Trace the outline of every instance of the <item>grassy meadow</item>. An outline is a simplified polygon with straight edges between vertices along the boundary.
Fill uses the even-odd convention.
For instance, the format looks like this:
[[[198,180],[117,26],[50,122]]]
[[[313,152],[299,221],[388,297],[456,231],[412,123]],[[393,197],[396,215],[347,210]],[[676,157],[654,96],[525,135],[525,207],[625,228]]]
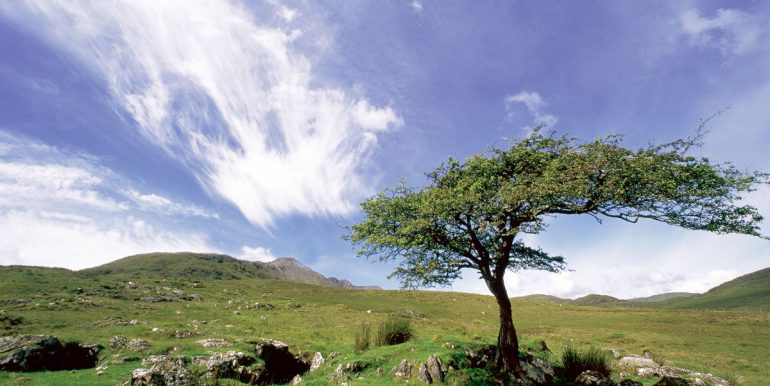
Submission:
[[[190,356],[205,355],[210,351],[238,350],[253,354],[253,339],[272,338],[288,343],[291,351],[322,352],[325,358],[332,350],[341,353],[320,370],[303,376],[303,384],[328,384],[327,377],[339,364],[359,360],[370,364],[351,385],[400,384],[388,373],[402,358],[422,362],[432,353],[447,359],[462,354],[462,348],[494,343],[498,324],[496,304],[491,296],[447,292],[358,290],[314,286],[256,278],[218,280],[194,278],[125,277],[118,275],[85,275],[65,270],[23,267],[0,267],[0,301],[3,335],[24,333],[54,335],[65,341],[74,340],[105,345],[99,364],[108,366],[99,376],[95,369],[36,373],[0,373],[0,384],[59,385],[115,385],[129,380],[131,371],[141,366],[141,359],[151,354],[172,353]],[[630,354],[640,354],[647,348],[663,363],[726,377],[740,375],[747,385],[770,385],[770,312],[684,310],[581,306],[529,299],[513,299],[514,320],[523,346],[534,346],[541,338],[551,348],[555,362],[565,346],[619,348]],[[409,314],[416,338],[404,344],[356,350],[355,337],[366,323],[373,329],[392,313]],[[109,338],[116,335],[146,339],[152,347],[143,352],[107,349]],[[136,300],[145,296],[175,291],[200,295],[203,301],[154,303]],[[472,371],[454,371],[448,377],[447,384],[475,384],[479,382]],[[205,338],[222,338],[234,343],[231,347],[205,348],[195,341]],[[199,334],[186,338],[173,338],[174,331]],[[274,309],[253,309],[254,303],[270,303]],[[651,379],[640,379],[648,386],[655,382]],[[113,359],[126,361],[121,364],[110,364]],[[377,376],[377,368],[381,368],[385,375]]]

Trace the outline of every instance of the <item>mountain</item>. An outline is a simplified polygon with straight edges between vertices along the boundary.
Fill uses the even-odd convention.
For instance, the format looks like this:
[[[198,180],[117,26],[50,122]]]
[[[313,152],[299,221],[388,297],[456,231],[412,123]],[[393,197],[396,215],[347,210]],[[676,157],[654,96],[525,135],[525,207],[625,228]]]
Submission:
[[[578,305],[589,306],[613,306],[620,305],[625,301],[611,296],[605,295],[594,294],[590,294],[573,300],[572,304]]]
[[[202,279],[229,279],[258,278],[280,280],[299,283],[354,289],[380,289],[375,286],[355,286],[347,280],[330,277],[326,277],[304,265],[296,259],[289,257],[282,258],[269,262],[246,261],[220,254],[208,254],[184,252],[176,253],[150,253],[130,256],[102,265],[77,272],[89,277],[109,275],[135,277],[146,277],[144,276]]]
[[[627,301],[635,302],[648,303],[661,302],[670,300],[674,299],[690,297],[699,295],[701,295],[697,293],[683,292],[669,292],[671,293],[666,293],[654,295],[650,296],[630,299]]]
[[[667,308],[715,309],[748,310],[770,310],[770,267],[741,276],[715,287],[700,295],[666,301],[662,305]]]

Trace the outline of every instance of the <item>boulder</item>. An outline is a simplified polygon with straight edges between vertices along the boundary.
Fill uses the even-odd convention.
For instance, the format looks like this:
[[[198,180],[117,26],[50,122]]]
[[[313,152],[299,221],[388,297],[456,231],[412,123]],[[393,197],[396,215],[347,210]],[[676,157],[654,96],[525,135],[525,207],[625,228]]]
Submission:
[[[0,338],[0,371],[51,371],[94,368],[98,361],[98,354],[103,346],[95,345],[81,344],[77,342],[62,344],[57,337],[41,335],[15,335]]]
[[[309,371],[312,372],[320,368],[325,362],[324,358],[320,352],[316,352],[312,358],[310,366]]]
[[[110,338],[108,345],[109,349],[122,349],[126,347],[128,343],[128,340],[126,336],[117,335],[119,336],[114,336]]]
[[[446,369],[443,363],[439,357],[435,355],[428,356],[425,366],[429,376],[432,382],[443,382],[445,377]]]
[[[550,384],[554,376],[555,372],[548,362],[545,361],[531,355],[522,355],[520,358],[520,364],[530,383],[534,385],[546,385]]]
[[[349,375],[344,372],[342,364],[339,364],[336,369],[335,372],[328,377],[331,383],[338,383],[345,384],[344,382],[348,381],[352,378]]]
[[[290,382],[296,375],[305,373],[309,370],[311,362],[302,355],[294,355],[288,349],[288,345],[282,342],[275,340],[266,340],[256,345],[255,350],[257,357],[263,360],[265,364],[264,371],[260,374],[259,383],[281,384]]]
[[[196,342],[207,348],[215,348],[229,346],[231,343],[224,339],[203,339],[196,341]]]
[[[643,386],[643,384],[641,382],[629,379],[622,379],[618,384],[618,386]]]
[[[133,370],[130,383],[133,386],[189,386],[198,385],[198,380],[185,366],[188,360],[184,357],[174,357],[160,356],[152,356],[143,361],[143,366],[151,365],[151,368],[140,368]]]
[[[574,383],[579,385],[600,386],[612,386],[616,385],[612,381],[602,374],[598,372],[590,370],[587,370],[579,374]]]
[[[215,378],[224,378],[235,379],[248,384],[253,384],[259,379],[260,375],[259,371],[254,371],[246,367],[256,362],[256,359],[241,352],[231,351],[224,353],[215,353],[210,357],[196,357],[193,362],[198,365],[206,368],[206,372]]]
[[[663,376],[658,382],[653,385],[656,386],[689,386],[689,383],[685,379],[677,377],[665,376]]]
[[[474,368],[482,368],[486,367],[488,363],[494,359],[496,351],[496,347],[493,345],[488,346],[484,346],[473,349],[467,348],[464,352],[466,358],[468,362],[468,366]]]
[[[418,381],[427,384],[433,383],[431,377],[428,372],[426,365],[424,363],[419,366],[418,373],[418,377],[417,375]]]
[[[409,379],[414,371],[414,366],[405,359],[403,359],[397,366],[393,368],[392,372],[391,372],[393,376],[398,377]]]
[[[657,368],[661,366],[649,358],[633,355],[635,356],[626,356],[622,358],[618,361],[618,367],[636,367],[653,368]]]

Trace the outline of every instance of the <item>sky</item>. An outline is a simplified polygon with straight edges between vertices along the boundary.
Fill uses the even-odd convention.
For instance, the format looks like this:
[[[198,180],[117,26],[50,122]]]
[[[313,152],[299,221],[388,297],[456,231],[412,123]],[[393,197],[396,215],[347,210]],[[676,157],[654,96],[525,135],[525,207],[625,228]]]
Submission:
[[[237,1],[233,0],[167,1],[13,1],[0,2],[0,263],[83,269],[137,253],[160,251],[216,252],[260,262],[291,255],[322,274],[390,289],[400,285],[386,276],[394,266],[356,257],[353,247],[341,238],[346,227],[363,219],[358,203],[403,179],[415,187],[427,184],[425,174],[452,157],[460,159],[526,136],[533,125],[587,140],[618,133],[633,148],[689,136],[709,117],[704,145],[694,152],[718,162],[732,161],[740,170],[770,170],[770,2],[746,1],[465,2],[455,1]],[[595,292],[627,299],[674,291],[702,292],[726,280],[770,266],[770,241],[746,236],[687,231],[648,221],[635,224],[576,216],[549,218],[546,232],[525,238],[528,244],[565,257],[571,271],[556,274],[530,271],[506,274],[506,285],[511,295],[542,293],[571,298]],[[488,293],[479,276],[470,270],[448,290]],[[770,189],[761,188],[744,199],[770,217]]]

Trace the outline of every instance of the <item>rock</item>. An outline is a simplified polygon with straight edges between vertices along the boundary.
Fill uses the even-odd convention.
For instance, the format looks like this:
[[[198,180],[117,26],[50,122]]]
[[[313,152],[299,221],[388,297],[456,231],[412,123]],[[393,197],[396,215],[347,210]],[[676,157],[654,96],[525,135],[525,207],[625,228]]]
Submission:
[[[392,373],[393,376],[398,377],[409,379],[415,367],[404,358],[397,366],[393,368]]]
[[[288,345],[282,342],[275,340],[267,340],[256,345],[255,350],[257,356],[265,362],[265,368],[259,379],[259,383],[276,383],[280,384],[287,383],[296,375],[304,373],[308,371],[310,367],[310,361],[302,355],[294,355],[288,349]]]
[[[128,340],[126,336],[117,335],[119,336],[114,336],[110,338],[108,345],[109,349],[122,349],[126,347],[128,343]]]
[[[215,353],[210,357],[197,357],[193,360],[195,364],[206,368],[206,372],[210,374],[215,378],[224,378],[235,379],[248,384],[254,384],[259,378],[261,374],[257,371],[253,371],[246,367],[256,362],[256,359],[241,352],[231,351],[224,353]]]
[[[350,372],[357,373],[362,371],[366,368],[367,368],[369,364],[365,362],[359,361],[353,361],[355,362],[347,363],[345,366],[345,370]]]
[[[7,371],[51,371],[94,368],[98,361],[98,354],[103,346],[82,344],[76,342],[63,344],[55,337],[42,335],[15,335],[0,338],[0,370]]]
[[[291,384],[293,385],[297,385],[301,383],[302,381],[302,377],[301,379],[300,375],[297,375],[292,379]]]
[[[689,384],[685,379],[677,377],[663,376],[658,382],[653,385],[656,386],[689,386]]]
[[[622,379],[618,384],[618,386],[643,386],[643,384],[641,382],[629,379]]]
[[[133,370],[130,384],[133,386],[191,386],[199,384],[196,378],[185,366],[187,363],[187,359],[183,357],[171,358],[167,356],[153,356],[142,362],[153,365],[149,368],[140,368]]]
[[[443,382],[446,370],[443,363],[439,357],[435,355],[430,355],[427,359],[425,366],[428,373],[432,382]]]
[[[324,358],[320,352],[316,352],[312,358],[310,366],[309,371],[312,372],[320,368],[325,362]]]
[[[623,349],[617,348],[611,348],[607,350],[612,354],[612,355],[614,359],[618,359],[622,358],[625,351]]]
[[[618,367],[637,367],[654,368],[658,368],[661,366],[651,359],[639,356],[625,356],[618,361]]]
[[[125,345],[126,349],[133,351],[141,351],[150,348],[150,345],[146,340],[142,339],[132,339]]]
[[[651,350],[644,350],[643,353],[643,357],[647,358],[648,359],[653,359],[654,357],[654,355]]]
[[[425,364],[421,364],[419,367],[418,372],[418,381],[422,382],[423,383],[428,384],[432,383],[432,381],[431,377],[428,372],[427,368]]]
[[[344,372],[342,364],[339,364],[336,369],[334,373],[328,377],[331,382],[334,383],[341,383],[342,385],[346,385],[345,381],[348,381],[352,378]]]
[[[602,386],[614,386],[614,382],[613,382],[602,374],[591,370],[587,370],[579,374],[574,383],[579,385]]]
[[[215,348],[229,346],[231,343],[224,339],[203,339],[196,341],[196,342],[207,348]]]
[[[481,368],[486,367],[489,362],[493,360],[495,356],[496,348],[493,344],[489,346],[484,346],[474,349],[465,349],[464,353],[469,363],[469,367],[476,368]]]
[[[535,357],[531,355],[522,355],[520,358],[520,364],[530,383],[537,385],[550,385],[555,373],[553,369],[548,362]]]

